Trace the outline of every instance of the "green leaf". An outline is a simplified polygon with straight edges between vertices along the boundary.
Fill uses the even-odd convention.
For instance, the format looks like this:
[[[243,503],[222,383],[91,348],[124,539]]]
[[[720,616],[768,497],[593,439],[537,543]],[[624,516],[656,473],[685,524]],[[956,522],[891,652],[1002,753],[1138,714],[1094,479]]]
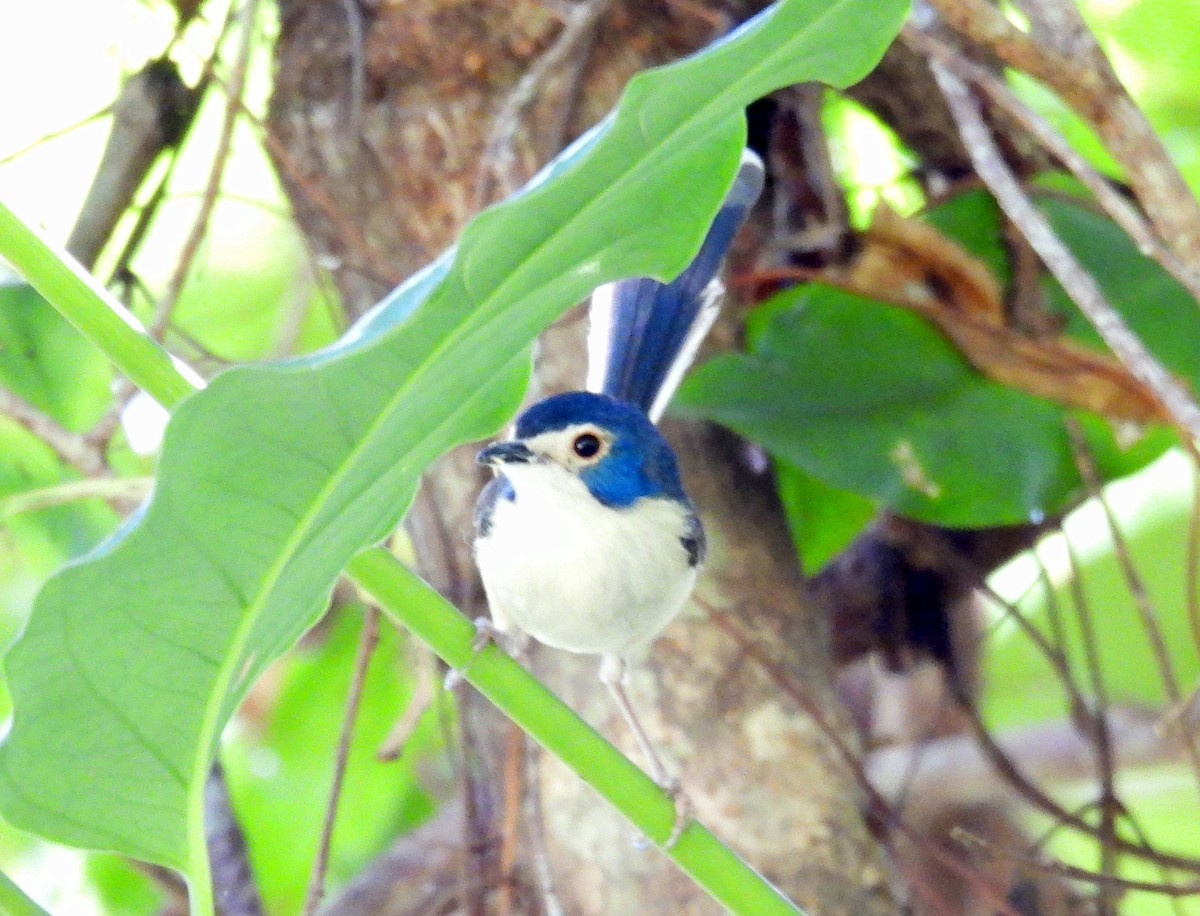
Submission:
[[[856,493],[834,487],[799,467],[786,461],[777,459],[775,465],[777,487],[804,570],[810,576],[815,574],[854,539],[877,513],[876,503]]]
[[[975,524],[981,519],[1018,521],[1073,492],[1077,480],[1060,414],[1055,406],[991,382],[979,375],[935,328],[911,312],[827,287],[815,285],[779,294],[790,308],[776,313],[753,355],[720,355],[695,372],[678,399],[679,409],[721,422],[832,485],[872,497],[906,515],[953,524]]]
[[[0,383],[69,429],[82,430],[102,416],[108,404],[111,373],[105,358],[29,285],[5,277],[0,268]]]
[[[747,354],[719,356],[695,372],[679,393],[678,409],[721,422],[828,484],[876,500],[905,515],[942,525],[975,527],[1033,520],[1063,508],[1083,491],[1064,424],[1064,410],[1050,402],[992,382],[976,371],[932,324],[903,309],[817,285],[785,291],[761,306],[766,314]],[[1185,291],[1157,265],[1142,256],[1118,228],[1083,205],[1052,197],[1042,202],[1057,231],[1098,279],[1110,300],[1167,366],[1200,386],[1200,315]],[[983,192],[961,195],[926,217],[1003,277],[1008,270],[994,203]],[[1108,423],[1098,417],[1077,413],[1106,480],[1132,473],[1163,453],[1174,439],[1166,429],[1153,429],[1130,442],[1120,441]],[[1100,348],[1100,340],[1058,287],[1048,282],[1049,305],[1063,315],[1067,331],[1082,342]]]
[[[65,570],[42,591],[25,635],[7,658],[17,712],[0,756],[0,801],[11,820],[65,842],[112,849],[188,871],[201,913],[211,907],[201,816],[203,783],[221,728],[257,673],[313,623],[338,572],[356,551],[385,535],[403,514],[423,468],[448,446],[492,432],[517,405],[527,370],[525,349],[542,327],[600,283],[627,275],[673,276],[696,250],[737,165],[745,135],[742,108],[755,98],[789,83],[822,78],[843,85],[865,74],[899,26],[907,5],[896,0],[793,0],[775,7],[722,43],[677,64],[639,76],[629,86],[618,113],[571,150],[519,199],[484,213],[465,231],[459,247],[397,290],[378,312],[324,354],[283,365],[234,369],[180,405],[168,429],[154,498],[128,531],[89,561]]]

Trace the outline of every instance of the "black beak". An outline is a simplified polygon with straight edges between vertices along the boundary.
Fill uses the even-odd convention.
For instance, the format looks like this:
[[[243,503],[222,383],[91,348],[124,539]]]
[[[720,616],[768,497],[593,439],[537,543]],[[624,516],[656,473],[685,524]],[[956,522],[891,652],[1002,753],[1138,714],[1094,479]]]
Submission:
[[[479,464],[496,467],[504,464],[531,463],[537,459],[535,455],[522,441],[503,441],[493,443],[480,451],[476,459]]]

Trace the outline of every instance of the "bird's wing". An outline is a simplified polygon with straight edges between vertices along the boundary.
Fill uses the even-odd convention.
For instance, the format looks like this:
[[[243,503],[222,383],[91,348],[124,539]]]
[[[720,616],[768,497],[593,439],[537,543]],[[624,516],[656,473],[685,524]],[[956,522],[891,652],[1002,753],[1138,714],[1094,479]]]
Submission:
[[[665,284],[649,278],[630,278],[602,286],[593,293],[590,309],[588,390],[607,394],[640,407],[657,422],[717,315],[724,289],[717,276],[723,259],[741,223],[760,194],[764,179],[763,164],[751,150],[744,150],[741,167],[695,258],[674,281]]]

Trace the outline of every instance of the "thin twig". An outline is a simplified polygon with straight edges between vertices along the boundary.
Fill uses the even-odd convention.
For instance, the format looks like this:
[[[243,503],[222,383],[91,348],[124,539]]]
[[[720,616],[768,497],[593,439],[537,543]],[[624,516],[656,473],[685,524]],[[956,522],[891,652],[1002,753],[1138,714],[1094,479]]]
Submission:
[[[1171,897],[1200,895],[1200,882],[1185,884],[1168,884],[1124,878],[1118,876],[1101,874],[1046,857],[1027,856],[1016,850],[1002,849],[994,844],[961,828],[953,828],[952,837],[965,845],[981,848],[997,858],[1016,862],[1030,868],[1098,885],[1121,890],[1134,890],[1150,892]]]
[[[207,233],[209,223],[220,189],[236,123],[255,36],[260,0],[247,0],[242,13],[243,23],[238,50],[230,76],[226,83],[228,93],[222,125],[199,210],[181,249],[178,261],[163,293],[158,300],[149,330],[153,337],[160,338],[177,303],[201,244]]]
[[[340,237],[346,240],[346,248],[351,251],[370,252],[363,230],[340,210],[330,195],[299,165],[283,143],[269,131],[261,118],[247,107],[243,99],[232,94],[230,83],[223,78],[213,69],[210,78],[237,106],[239,115],[255,130],[258,138],[278,169],[283,179],[288,182],[332,224]],[[341,331],[342,312],[332,306],[337,300],[336,291],[326,277],[318,256],[307,233],[299,233],[313,277],[321,291],[333,325]],[[343,262],[341,266],[382,285],[393,286],[387,280],[385,271],[370,265],[356,265]],[[181,46],[203,64],[205,59],[184,41]],[[294,207],[289,197],[287,206],[293,222],[300,222],[295,218]]]
[[[982,750],[995,768],[1021,797],[1035,808],[1077,830],[1101,840],[1094,828],[1081,818],[1063,808],[1026,776],[1005,751],[992,738],[970,698],[960,692],[959,700]],[[980,590],[1003,609],[1022,631],[1045,655],[1068,692],[1070,707],[1076,720],[1082,716],[1090,719],[1095,718],[1080,691],[1064,655],[1048,643],[1043,634],[1029,623],[1015,606],[1000,597],[976,570]],[[1138,846],[1118,836],[1112,836],[1112,845],[1120,851],[1200,873],[1200,861],[1158,852],[1146,846]],[[946,556],[946,562],[963,562],[952,556]],[[1087,736],[1093,741],[1097,739],[1094,733]]]
[[[382,762],[393,762],[401,757],[408,742],[434,700],[436,692],[440,687],[440,680],[437,675],[434,655],[422,644],[412,641],[407,650],[413,665],[413,690],[404,709],[376,751],[376,758]]]
[[[1107,300],[1098,284],[1057,236],[1009,168],[982,118],[976,103],[962,82],[940,63],[932,61],[931,68],[963,137],[977,172],[1009,219],[1017,226],[1050,271],[1118,358],[1135,378],[1142,383],[1160,404],[1187,442],[1200,442],[1200,408],[1184,387],[1160,364]]]
[[[513,891],[515,884],[515,866],[519,841],[518,827],[524,786],[526,745],[524,733],[510,720],[504,727],[501,821],[499,840],[499,891],[496,909],[500,916],[512,916],[514,909]]]
[[[0,166],[4,166],[28,154],[41,145],[56,139],[109,115],[113,109],[113,103],[109,103],[98,111],[66,126],[49,131],[36,139],[12,152],[0,157]]]
[[[348,694],[336,751],[330,790],[318,846],[302,912],[306,916],[314,914],[323,896],[325,875],[328,864],[332,836],[354,728],[370,661],[379,640],[379,610],[371,604],[366,610],[353,668],[352,680]]]
[[[1011,800],[1012,788],[999,780],[987,756],[969,734],[954,734],[915,744],[904,744],[877,749],[868,756],[867,772],[876,788],[897,807],[904,796],[911,794],[925,811],[944,811]],[[1081,732],[1078,723],[1068,718],[1010,728],[999,732],[994,740],[1010,758],[1019,759],[1026,771],[1040,782],[1059,785],[1085,779],[1094,773],[1094,753],[1091,736]],[[1129,704],[1113,708],[1106,717],[1108,730],[1115,736],[1113,746],[1119,753],[1119,765],[1129,768],[1142,768],[1175,763],[1184,755],[1179,743],[1161,731],[1158,712]],[[1082,812],[1069,812],[1073,819],[1082,819]],[[1059,828],[1070,825],[1056,818],[1055,823]],[[1084,810],[1099,806],[1090,800]]]
[[[1043,813],[1090,837],[1100,840],[1099,830],[1080,817],[1065,809],[1051,798],[1044,790],[1027,778],[1023,771],[1004,749],[998,745],[975,707],[965,702],[962,707],[980,749],[986,758],[1000,775],[1024,800]],[[1153,862],[1195,873],[1200,873],[1200,861],[1186,856],[1163,852],[1116,835],[1110,839],[1116,847],[1122,851]]]
[[[1158,615],[1142,578],[1138,571],[1120,525],[1103,490],[1099,474],[1082,431],[1076,419],[1068,417],[1066,425],[1081,476],[1089,492],[1102,509],[1113,545],[1113,553],[1128,588],[1156,663],[1165,692],[1172,707],[1180,707],[1184,701],[1174,664],[1158,621]],[[1190,729],[1185,728],[1180,731],[1196,777],[1197,789],[1200,792],[1200,750]]]
[[[889,826],[908,839],[929,856],[956,874],[1000,915],[1019,916],[1018,912],[1006,898],[1004,891],[974,866],[951,854],[936,841],[908,823],[872,784],[864,769],[858,753],[848,743],[843,733],[828,720],[819,704],[810,698],[804,688],[763,653],[750,639],[732,616],[693,595],[693,600],[706,611],[710,619],[736,643],[745,658],[755,663],[772,682],[814,721],[819,730],[828,738],[870,801],[872,808],[878,811]]]
[[[526,766],[525,789],[522,800],[530,839],[530,857],[535,878],[541,898],[544,916],[564,916],[565,910],[556,890],[547,841],[540,774],[542,750],[531,737],[526,736],[525,762]]]
[[[1035,12],[1042,42],[1020,30],[1008,20],[1000,6],[981,0],[929,0],[950,26],[995,53],[1002,61],[1044,82],[1093,127],[1122,169],[1129,184],[1164,244],[1186,263],[1200,262],[1200,207],[1157,134],[1123,87],[1072,0],[1042,0]]]
[[[994,104],[1005,111],[1086,187],[1106,214],[1130,236],[1142,254],[1152,258],[1180,282],[1195,299],[1200,303],[1200,275],[1193,266],[1182,261],[1163,244],[1143,214],[1078,152],[1048,121],[1027,104],[1002,80],[987,70],[977,65],[935,37],[908,24],[902,31],[902,39],[914,49],[946,66],[954,75],[976,87]]]
[[[717,625],[735,639],[747,654],[809,714],[842,754],[867,793],[885,806],[889,816],[897,825],[903,825],[903,820],[874,787],[860,765],[857,754],[847,746],[837,731],[825,721],[815,703],[809,702],[802,688],[795,684],[755,647],[728,616],[703,600],[693,597]],[[1028,781],[1002,748],[996,745],[975,708],[965,703],[963,710],[978,739],[980,749],[995,769],[1008,780],[1011,787],[1035,808],[1085,835],[1096,837],[1097,831],[1083,819],[1065,810],[1035,785]],[[1158,851],[1145,844],[1134,843],[1118,835],[1114,841],[1121,851],[1170,867],[1200,874],[1200,860]],[[943,860],[937,845],[933,844],[930,854]],[[964,867],[958,862],[956,870]],[[911,831],[919,838],[919,831]]]
[[[141,502],[150,492],[153,485],[153,477],[113,477],[105,476],[68,482],[16,493],[0,500],[0,522],[24,512],[36,511],[81,500],[99,498],[107,501],[120,511]]]
[[[85,477],[94,478],[110,475],[104,453],[83,435],[68,430],[51,417],[6,388],[0,386],[0,414],[8,417],[27,430],[51,448],[63,462],[76,470]]]
[[[1003,612],[1044,656],[1050,664],[1066,690],[1068,703],[1073,712],[1086,708],[1086,702],[1077,684],[1064,653],[1065,646],[1053,646],[1041,631],[1030,622],[1016,605],[1003,597],[988,583],[984,577],[976,572],[980,592],[997,605]],[[954,558],[946,558],[953,563]]]
[[[365,79],[365,70],[364,49],[365,39],[362,13],[356,0],[340,0],[346,22],[350,67],[350,103],[347,107],[347,128],[349,136],[355,138],[362,138],[364,125]]]
[[[490,798],[481,782],[477,771],[481,761],[482,750],[480,737],[468,684],[464,680],[454,691],[459,712],[457,723],[461,756],[459,774],[464,805],[463,820],[464,846],[468,854],[462,858],[460,876],[464,910],[471,916],[487,916],[486,900],[492,880],[488,869],[493,847],[489,814]]]
[[[1189,519],[1186,553],[1185,587],[1186,591],[1185,598],[1192,638],[1196,651],[1200,652],[1200,577],[1200,463],[1192,462],[1192,504]]]
[[[1113,840],[1116,835],[1116,815],[1122,807],[1116,792],[1114,750],[1112,732],[1109,721],[1110,705],[1099,652],[1099,645],[1092,616],[1092,609],[1085,592],[1077,558],[1069,539],[1063,531],[1064,544],[1070,563],[1070,587],[1084,648],[1084,653],[1094,697],[1094,711],[1089,712],[1088,735],[1095,750],[1096,763],[1100,776],[1101,793],[1098,802],[1101,817],[1099,846],[1100,854],[1100,873],[1108,875],[1116,873],[1118,851]],[[1113,902],[1105,898],[1106,905]]]
[[[483,153],[475,189],[475,200],[479,207],[486,202],[498,179],[504,183],[500,190],[505,194],[511,193],[507,177],[511,167],[513,138],[521,123],[521,112],[536,99],[538,90],[554,69],[562,64],[588,36],[596,22],[612,0],[584,0],[565,14],[563,27],[550,46],[528,68],[501,105],[493,119],[491,131]]]

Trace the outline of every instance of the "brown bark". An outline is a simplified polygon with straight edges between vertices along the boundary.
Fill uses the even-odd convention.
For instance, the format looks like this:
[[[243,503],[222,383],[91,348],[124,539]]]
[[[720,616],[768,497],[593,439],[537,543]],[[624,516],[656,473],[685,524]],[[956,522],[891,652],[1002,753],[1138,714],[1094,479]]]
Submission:
[[[517,185],[566,141],[605,114],[632,73],[695,49],[757,4],[612,3],[566,54],[555,43],[578,13],[570,4],[498,1],[282,2],[277,81],[269,118],[274,155],[302,225],[316,249],[331,256],[348,311],[354,315],[446,246],[479,205]],[[763,872],[815,913],[869,914],[893,912],[881,855],[864,822],[853,778],[826,735],[744,657],[700,607],[733,615],[765,655],[784,667],[831,722],[844,722],[833,693],[830,653],[823,620],[811,610],[771,480],[751,470],[734,439],[704,426],[671,426],[689,486],[709,527],[712,553],[694,605],[690,606],[633,672],[633,692],[660,747],[678,767],[699,815]],[[718,911],[660,853],[634,849],[632,833],[578,781],[547,760],[539,770],[552,881],[569,913],[706,913]],[[479,476],[468,451],[458,450],[429,474],[410,523],[426,574],[471,616],[483,610],[465,536]],[[540,671],[568,702],[632,752],[618,717],[595,680],[596,660],[540,651]],[[579,314],[571,314],[543,342],[538,368],[543,392],[582,383]],[[471,746],[491,772],[481,782],[500,783],[493,716]],[[527,878],[536,843],[523,842],[516,862]],[[494,125],[497,111],[517,114],[520,123]],[[520,82],[530,70],[544,74],[538,85]],[[482,892],[466,909],[483,911]]]

